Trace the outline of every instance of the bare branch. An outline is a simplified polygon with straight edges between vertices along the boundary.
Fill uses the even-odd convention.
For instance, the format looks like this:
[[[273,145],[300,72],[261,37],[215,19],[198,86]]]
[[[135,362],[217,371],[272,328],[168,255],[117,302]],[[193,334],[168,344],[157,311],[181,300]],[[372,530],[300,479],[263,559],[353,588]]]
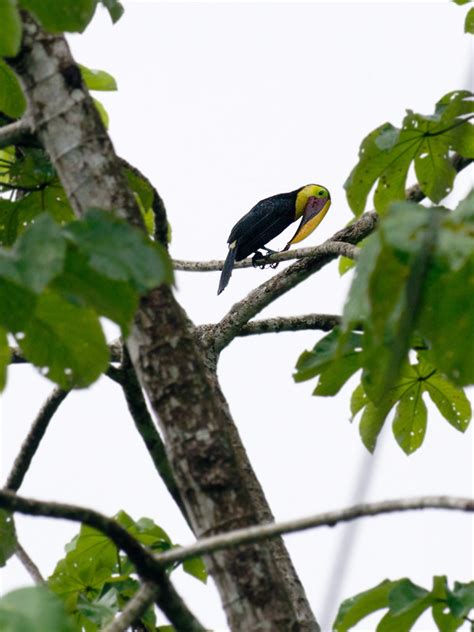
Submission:
[[[329,331],[341,323],[341,318],[339,315],[323,314],[308,314],[306,315],[287,317],[278,317],[252,321],[242,326],[242,327],[235,335],[242,337],[258,334],[271,333],[290,332],[308,330],[316,330]],[[196,328],[197,335],[210,338],[212,337],[215,325],[209,324],[201,325]]]
[[[17,544],[15,552],[16,555],[27,571],[29,573],[35,584],[40,585],[44,585],[46,582],[41,573],[38,567],[30,557],[23,547],[21,545],[17,539]]]
[[[32,134],[31,122],[26,117],[19,120],[0,127],[0,149],[14,144],[18,144],[19,141]]]
[[[160,562],[118,523],[102,514],[86,507],[61,503],[40,501],[21,497],[10,491],[0,490],[0,507],[14,512],[18,512],[23,514],[66,519],[85,524],[100,531],[112,540],[117,547],[125,552],[141,577],[146,580],[155,583],[159,591],[156,602],[172,624],[179,630],[185,632],[206,632],[203,627],[189,610],[172,585],[166,573],[164,565]]]
[[[124,607],[120,616],[113,620],[110,624],[103,628],[102,632],[126,632],[132,624],[139,620],[148,608],[157,598],[159,591],[155,584],[146,581]]]
[[[371,212],[364,214],[354,223],[337,232],[331,239],[314,249],[312,256],[300,260],[265,282],[252,291],[241,301],[235,304],[227,314],[214,329],[214,337],[205,341],[217,356],[223,348],[228,345],[248,321],[277,298],[285,293],[303,281],[334,259],[337,255],[330,244],[337,242],[357,243],[369,235],[374,229],[378,220],[377,213]]]
[[[67,396],[69,392],[56,388],[47,399],[35,419],[15,461],[12,469],[8,477],[5,485],[5,489],[13,491],[17,491],[21,485],[35,454],[53,416],[61,404]]]
[[[267,257],[253,261],[252,257],[247,258],[234,264],[234,269],[257,267],[264,264],[269,264],[310,257],[317,253],[319,247],[308,247],[282,252],[273,253]],[[176,270],[196,272],[209,271],[217,271],[221,270],[224,264],[224,260],[213,260],[204,262],[180,260],[173,260],[173,265]],[[325,244],[327,252],[331,252],[336,256],[345,256],[352,259],[357,259],[360,250],[355,246],[348,243],[337,241],[327,241]]]
[[[468,512],[474,512],[474,500],[470,498],[443,496],[427,496],[408,499],[401,499],[362,504],[340,510],[318,514],[298,519],[243,528],[207,538],[202,538],[195,543],[186,547],[178,547],[158,555],[156,559],[162,562],[174,563],[229,547],[233,547],[257,542],[280,535],[291,533],[324,526],[332,527],[339,523],[351,521],[363,517],[370,517],[389,513],[431,509],[441,509]]]

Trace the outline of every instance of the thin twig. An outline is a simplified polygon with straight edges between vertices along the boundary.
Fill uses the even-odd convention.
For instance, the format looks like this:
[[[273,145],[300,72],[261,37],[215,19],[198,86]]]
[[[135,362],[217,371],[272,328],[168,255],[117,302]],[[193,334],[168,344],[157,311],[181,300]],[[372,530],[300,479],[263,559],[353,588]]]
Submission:
[[[263,257],[254,261],[252,257],[247,258],[234,264],[234,269],[257,267],[264,264],[270,264],[309,257],[313,256],[317,251],[317,247],[309,247],[288,251],[272,253],[267,257]],[[177,260],[173,259],[173,263],[175,270],[195,272],[212,271],[217,271],[221,270],[224,264],[224,260],[197,261]],[[359,252],[359,247],[344,242],[330,241],[325,242],[327,252],[331,252],[336,256],[344,256],[353,259],[357,259]]]
[[[40,585],[47,584],[41,573],[38,567],[30,557],[23,547],[21,545],[17,539],[17,541],[15,553],[18,558],[33,580],[35,584]]]
[[[127,603],[119,616],[103,629],[102,632],[125,632],[136,622],[137,622],[150,606],[158,598],[159,590],[155,584],[150,582],[145,582]]]
[[[441,509],[468,512],[474,512],[474,500],[470,498],[443,496],[427,496],[408,499],[401,499],[361,504],[340,510],[318,514],[298,519],[248,527],[201,539],[191,545],[184,547],[178,547],[158,555],[156,559],[162,562],[174,563],[205,554],[209,554],[219,550],[242,545],[254,543],[281,535],[324,526],[332,527],[339,523],[351,521],[363,517],[369,517],[389,513],[431,509]]]
[[[41,501],[21,497],[10,491],[0,489],[0,507],[11,511],[28,515],[32,515],[66,519],[85,524],[103,533],[112,540],[117,547],[125,552],[136,569],[137,573],[145,580],[154,582],[160,590],[156,601],[160,608],[175,628],[183,632],[205,632],[204,628],[189,610],[187,606],[175,590],[168,577],[164,565],[157,561],[156,557],[142,545],[118,523],[104,515],[89,508],[62,503]]]
[[[52,418],[61,404],[67,396],[69,392],[65,391],[60,388],[55,388],[42,407],[33,423],[27,436],[22,445],[19,453],[15,460],[14,464],[5,484],[5,489],[13,491],[17,491],[21,485],[26,474],[31,464],[33,458]]]

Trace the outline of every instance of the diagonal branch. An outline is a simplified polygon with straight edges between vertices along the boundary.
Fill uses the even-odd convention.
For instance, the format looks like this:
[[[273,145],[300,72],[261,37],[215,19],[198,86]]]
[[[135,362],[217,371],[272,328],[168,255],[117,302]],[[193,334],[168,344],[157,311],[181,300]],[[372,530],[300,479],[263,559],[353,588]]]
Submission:
[[[148,608],[156,599],[159,591],[155,584],[146,581],[139,589],[132,598],[128,601],[123,609],[121,614],[102,630],[102,632],[126,632],[134,623],[138,621]]]
[[[318,247],[309,247],[286,251],[273,253],[260,259],[253,260],[252,256],[241,261],[235,262],[233,269],[256,267],[265,264],[271,264],[276,263],[309,257],[317,253]],[[209,271],[217,271],[221,270],[224,264],[224,260],[212,260],[203,262],[195,261],[177,260],[173,259],[173,265],[176,270],[196,272]],[[337,256],[344,256],[353,259],[357,259],[360,250],[352,244],[340,241],[333,241],[329,240],[325,242],[327,253],[331,252]]]
[[[205,341],[217,356],[231,341],[248,321],[272,302],[316,272],[338,256],[328,244],[335,242],[358,243],[373,231],[379,218],[375,212],[370,212],[364,214],[354,223],[337,232],[330,240],[315,248],[312,256],[300,260],[265,282],[252,291],[242,300],[234,305],[229,312],[214,329],[214,337]]]
[[[16,544],[15,554],[24,567],[25,568],[36,585],[45,585],[46,582],[41,573],[38,567],[25,550],[22,546],[17,539]]]
[[[157,604],[177,630],[185,632],[205,632],[203,627],[189,610],[172,585],[165,570],[165,565],[160,562],[117,522],[100,513],[88,508],[63,503],[40,501],[21,497],[10,491],[0,490],[0,507],[10,511],[30,515],[67,519],[85,524],[101,532],[112,540],[117,547],[125,552],[141,577],[146,581],[153,582],[159,590],[156,600]]]
[[[441,509],[474,513],[474,500],[470,498],[443,496],[427,496],[407,499],[400,499],[362,504],[343,509],[297,519],[262,525],[257,525],[198,540],[197,542],[186,547],[178,547],[158,555],[157,559],[162,562],[174,563],[229,547],[233,547],[256,542],[277,536],[325,526],[330,527],[364,517],[370,517],[390,513],[432,509]]]
[[[5,489],[13,491],[17,491],[21,485],[35,454],[52,418],[61,404],[67,396],[69,392],[56,387],[47,399],[35,419],[15,461],[12,469],[8,477],[5,485]]]

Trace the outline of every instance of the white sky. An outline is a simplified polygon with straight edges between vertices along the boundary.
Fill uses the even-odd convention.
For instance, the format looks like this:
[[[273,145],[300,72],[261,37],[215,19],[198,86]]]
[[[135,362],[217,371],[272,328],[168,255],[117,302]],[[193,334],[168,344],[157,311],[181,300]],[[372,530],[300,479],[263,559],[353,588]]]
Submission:
[[[406,107],[428,114],[443,93],[467,86],[470,39],[462,33],[465,8],[446,2],[181,3],[131,2],[122,20],[113,28],[103,10],[83,36],[70,38],[77,62],[110,71],[118,80],[118,94],[97,94],[111,115],[110,131],[118,153],[147,174],[164,199],[173,231],[172,253],[174,257],[201,260],[224,257],[229,229],[258,199],[315,181],[330,188],[334,205],[320,227],[303,245],[320,243],[351,219],[342,186],[356,160],[359,143],[370,130],[387,120],[399,125]],[[407,459],[388,432],[379,448],[375,466],[360,442],[357,425],[348,423],[350,386],[336,399],[311,398],[312,384],[294,385],[291,375],[298,355],[321,336],[316,332],[269,335],[238,340],[221,355],[219,377],[250,458],[278,520],[341,507],[352,502],[360,465],[373,470],[367,498],[371,500],[426,494],[472,494],[473,435],[461,436],[430,409],[427,437],[420,451]],[[26,496],[85,504],[111,515],[122,507],[135,518],[152,516],[176,542],[189,543],[193,539],[158,478],[129,418],[119,390],[105,379],[91,389],[70,395],[57,414],[20,491]],[[338,602],[387,578],[408,577],[428,588],[433,574],[447,574],[451,581],[472,579],[472,521],[465,515],[429,512],[364,520],[355,533],[355,547],[344,575],[338,578]],[[53,387],[28,367],[13,367],[2,404],[2,472],[5,477],[38,408]],[[290,536],[286,541],[318,620],[327,606],[326,589],[341,540],[351,525]],[[178,273],[178,298],[196,323],[216,322],[234,302],[275,271],[236,270],[226,291],[217,298],[218,273]],[[339,279],[335,262],[265,310],[264,316],[341,312],[350,277]],[[19,538],[46,575],[50,573],[78,526],[55,521],[18,517]],[[227,630],[216,592],[179,572],[173,576],[181,593],[208,629]],[[2,593],[30,581],[15,559],[0,571]],[[435,628],[429,616],[415,629],[430,632]],[[465,192],[473,176],[461,175],[459,189]],[[377,617],[356,630],[374,630]],[[275,241],[277,248],[286,243],[285,234]]]

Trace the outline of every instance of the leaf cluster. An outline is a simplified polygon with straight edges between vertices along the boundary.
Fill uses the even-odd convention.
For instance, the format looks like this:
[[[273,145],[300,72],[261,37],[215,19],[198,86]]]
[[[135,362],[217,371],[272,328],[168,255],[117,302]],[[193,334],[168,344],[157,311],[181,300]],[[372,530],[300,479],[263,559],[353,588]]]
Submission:
[[[374,130],[362,141],[359,152],[359,160],[346,181],[345,186],[348,202],[355,215],[360,215],[365,208],[369,194],[375,184],[374,203],[376,210],[381,214],[385,214],[391,202],[405,199],[406,182],[410,167],[413,165],[418,183],[423,193],[434,203],[439,203],[452,189],[456,171],[451,160],[451,153],[456,152],[464,158],[474,158],[474,125],[469,121],[473,118],[474,106],[474,98],[471,92],[464,90],[447,93],[436,104],[434,114],[424,115],[408,110],[400,128],[388,122],[381,125]]]
[[[393,204],[375,233],[369,237],[358,262],[356,273],[344,311],[342,328],[327,335],[311,351],[303,353],[296,366],[295,381],[303,381],[319,376],[314,395],[335,395],[355,372],[362,368],[362,380],[352,395],[351,408],[353,417],[361,412],[360,433],[365,446],[372,451],[388,414],[395,407],[393,431],[398,444],[408,455],[421,446],[426,432],[427,412],[423,396],[428,395],[446,420],[458,431],[465,431],[471,418],[471,407],[462,387],[474,383],[474,305],[471,292],[466,290],[474,285],[474,191],[452,212],[442,208],[430,208],[407,202]],[[416,362],[411,361],[413,349],[417,351]]]
[[[440,632],[454,632],[470,620],[468,615],[474,608],[474,582],[466,583],[454,582],[454,587],[449,589],[446,576],[435,576],[432,589],[428,590],[413,583],[410,579],[406,578],[394,581],[385,580],[373,588],[346,600],[340,606],[333,628],[335,632],[346,632],[355,626],[359,621],[381,609],[388,609],[376,627],[376,632],[409,632],[423,613],[430,609],[436,628]]]

